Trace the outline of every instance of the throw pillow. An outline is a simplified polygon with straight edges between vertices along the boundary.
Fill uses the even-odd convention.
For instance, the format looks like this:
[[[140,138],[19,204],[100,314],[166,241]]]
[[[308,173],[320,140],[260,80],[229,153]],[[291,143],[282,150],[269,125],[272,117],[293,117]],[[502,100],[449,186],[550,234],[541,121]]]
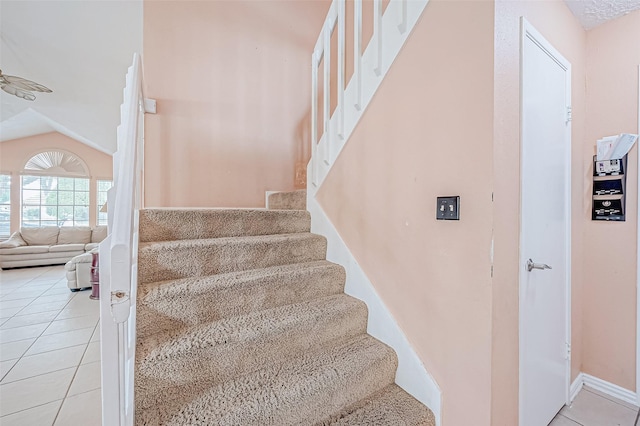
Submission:
[[[20,234],[20,232],[14,232],[10,237],[9,239],[3,242],[0,242],[0,248],[14,248],[22,246],[26,246],[27,244],[23,239]]]

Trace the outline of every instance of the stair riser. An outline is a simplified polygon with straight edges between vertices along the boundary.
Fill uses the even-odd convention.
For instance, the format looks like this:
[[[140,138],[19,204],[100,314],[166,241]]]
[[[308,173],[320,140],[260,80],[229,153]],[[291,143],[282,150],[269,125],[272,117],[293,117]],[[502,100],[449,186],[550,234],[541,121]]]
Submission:
[[[351,339],[366,332],[367,320],[367,312],[365,304],[359,304],[356,308],[342,312],[330,318],[318,318],[317,322],[301,324],[277,336],[266,339],[259,339],[219,344],[209,348],[187,351],[167,359],[156,359],[152,357],[138,361],[138,367],[136,371],[136,381],[140,391],[135,402],[143,407],[156,400],[159,388],[156,382],[153,386],[144,386],[148,377],[155,382],[159,380],[163,388],[187,385],[204,376],[214,378],[213,383],[218,383],[248,374],[268,365],[276,365],[284,363],[289,359],[329,346],[342,344]],[[144,388],[154,389],[151,394],[144,395]]]
[[[145,246],[140,249],[138,262],[139,268],[138,278],[140,283],[144,283],[192,277],[199,277],[229,272],[262,268],[273,266],[323,260],[326,252],[326,239],[317,235],[307,234],[303,238],[281,239],[275,242],[263,241],[234,241],[230,239],[213,240],[187,241],[182,244],[165,245],[161,244]]]
[[[310,214],[305,211],[236,210],[213,210],[148,209],[140,211],[140,242],[146,242],[243,236],[282,234],[310,232]]]
[[[299,190],[301,191],[285,192],[278,192],[269,195],[267,204],[269,209],[280,210],[306,210],[306,198],[307,194],[305,190]]]
[[[165,332],[187,326],[197,325],[284,305],[302,302],[334,294],[342,293],[344,287],[345,275],[344,269],[337,265],[325,266],[293,270],[286,273],[274,274],[266,276],[254,276],[249,279],[239,280],[228,279],[228,285],[221,287],[217,282],[207,283],[206,278],[179,285],[167,285],[163,287],[153,287],[150,291],[147,285],[139,288],[137,311],[137,338],[144,338],[160,332]]]

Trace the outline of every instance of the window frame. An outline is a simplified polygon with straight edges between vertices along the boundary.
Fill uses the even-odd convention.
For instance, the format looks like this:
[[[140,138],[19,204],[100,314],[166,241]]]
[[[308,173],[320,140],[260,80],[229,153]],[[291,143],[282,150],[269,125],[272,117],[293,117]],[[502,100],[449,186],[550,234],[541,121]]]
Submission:
[[[28,227],[53,226],[90,226],[91,179],[87,177],[73,176],[59,176],[40,173],[22,173],[20,181],[20,220],[21,226]],[[25,191],[31,191],[33,197],[35,191],[39,193],[38,202],[26,202]],[[38,210],[37,219],[33,217],[29,218],[25,213],[29,208]],[[52,183],[50,188],[42,188],[43,179],[55,180],[55,185]],[[62,209],[67,210],[71,208],[71,215],[63,218],[59,215]],[[54,194],[55,202],[43,202],[44,193],[47,198]],[[30,188],[25,186],[37,181],[40,180],[36,188]],[[61,186],[61,179],[66,184],[72,181],[72,188]],[[25,178],[36,178],[32,181],[25,185]],[[61,194],[73,201],[62,201]],[[47,215],[51,219],[43,219],[43,212]],[[78,209],[84,209],[84,214],[78,213]],[[83,181],[79,188],[79,181]],[[81,214],[87,218],[80,218]]]

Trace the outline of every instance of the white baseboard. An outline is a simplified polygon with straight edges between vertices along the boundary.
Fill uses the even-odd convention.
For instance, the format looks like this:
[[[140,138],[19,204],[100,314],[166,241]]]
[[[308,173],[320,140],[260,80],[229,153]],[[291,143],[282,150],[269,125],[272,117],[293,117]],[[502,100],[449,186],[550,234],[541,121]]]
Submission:
[[[595,390],[623,401],[638,406],[638,400],[635,392],[626,389],[614,384],[585,373],[580,373],[576,379],[572,384],[570,393],[572,402],[584,385],[587,386]]]
[[[570,402],[573,402],[577,395],[583,387],[584,383],[584,377],[583,373],[579,373],[578,375],[570,387],[570,399],[569,397]]]
[[[396,375],[396,383],[411,395],[431,409],[435,416],[437,426],[441,426],[441,407],[442,401],[440,388],[421,362],[402,331],[367,277],[316,200],[313,191],[307,191],[307,208],[312,217],[311,232],[327,237],[327,260],[339,264],[345,268],[347,274],[345,289],[345,293],[364,301],[367,305],[369,311],[367,332],[371,335],[393,348],[398,356],[398,367]]]
[[[282,191],[265,191],[265,208],[269,209],[269,197],[270,195]]]

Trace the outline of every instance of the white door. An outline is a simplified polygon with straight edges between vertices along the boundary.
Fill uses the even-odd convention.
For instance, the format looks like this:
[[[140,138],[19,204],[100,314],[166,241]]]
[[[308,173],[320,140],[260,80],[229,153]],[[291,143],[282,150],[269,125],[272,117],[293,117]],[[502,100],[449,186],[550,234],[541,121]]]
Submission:
[[[521,73],[521,202],[520,259],[520,426],[546,426],[568,400],[570,365],[569,355],[570,327],[570,139],[571,132],[570,113],[570,87],[571,77],[570,64],[529,24],[522,18]],[[528,268],[529,258],[534,264]]]

